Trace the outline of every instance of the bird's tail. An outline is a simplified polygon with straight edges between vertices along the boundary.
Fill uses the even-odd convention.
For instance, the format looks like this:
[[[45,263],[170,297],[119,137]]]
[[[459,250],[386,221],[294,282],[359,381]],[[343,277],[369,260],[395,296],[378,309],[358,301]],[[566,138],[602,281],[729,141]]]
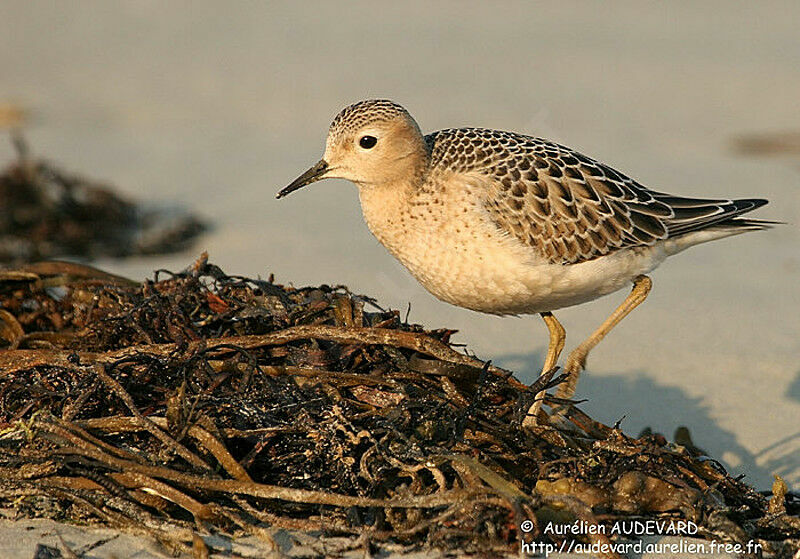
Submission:
[[[677,217],[669,225],[670,237],[667,243],[668,251],[673,254],[695,245],[752,231],[768,229],[783,222],[739,217],[743,214],[767,204],[767,200],[759,199],[745,199],[725,201],[698,200],[678,199],[678,203],[672,203]]]
[[[706,230],[714,230],[729,231],[731,235],[745,232],[769,229],[777,225],[782,225],[786,223],[784,222],[769,220],[745,218],[733,218],[716,223]]]

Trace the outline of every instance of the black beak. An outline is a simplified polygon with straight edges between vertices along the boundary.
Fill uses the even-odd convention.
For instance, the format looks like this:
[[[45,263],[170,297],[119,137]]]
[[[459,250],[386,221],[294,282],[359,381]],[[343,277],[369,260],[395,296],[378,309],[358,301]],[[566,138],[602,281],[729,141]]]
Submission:
[[[325,178],[324,176],[328,169],[328,164],[325,160],[321,160],[301,175],[289,185],[276,194],[276,198],[280,199],[281,198],[303,187]]]

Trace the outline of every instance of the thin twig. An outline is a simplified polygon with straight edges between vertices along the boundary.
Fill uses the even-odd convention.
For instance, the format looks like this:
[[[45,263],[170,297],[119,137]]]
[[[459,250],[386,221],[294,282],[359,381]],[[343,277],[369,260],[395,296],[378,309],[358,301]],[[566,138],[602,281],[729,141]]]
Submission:
[[[209,471],[213,471],[211,467],[195,454],[190,451],[171,437],[150,420],[142,415],[132,398],[116,380],[106,373],[104,364],[96,364],[93,368],[98,377],[122,400],[142,427],[153,435],[174,451],[192,465],[201,469]]]

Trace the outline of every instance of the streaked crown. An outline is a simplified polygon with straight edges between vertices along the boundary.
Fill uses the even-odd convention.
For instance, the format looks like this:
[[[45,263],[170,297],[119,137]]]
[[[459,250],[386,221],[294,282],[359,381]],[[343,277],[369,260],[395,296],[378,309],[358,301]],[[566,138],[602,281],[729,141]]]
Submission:
[[[388,99],[373,99],[358,102],[345,107],[334,119],[330,126],[328,137],[334,140],[351,135],[360,129],[370,124],[389,121],[401,116],[411,118],[408,112],[400,105]]]

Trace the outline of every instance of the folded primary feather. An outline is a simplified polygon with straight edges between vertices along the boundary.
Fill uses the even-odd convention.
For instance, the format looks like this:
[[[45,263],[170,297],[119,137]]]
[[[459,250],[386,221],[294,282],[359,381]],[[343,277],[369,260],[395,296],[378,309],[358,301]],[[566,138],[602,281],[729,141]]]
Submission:
[[[768,203],[761,199],[724,200],[689,198],[653,191],[606,165],[564,146],[542,139],[509,132],[476,128],[440,130],[424,137],[430,156],[430,173],[460,173],[477,175],[486,178],[485,209],[499,229],[534,249],[538,255],[552,263],[569,264],[588,261],[624,248],[652,245],[659,241],[714,227],[747,230],[767,226],[769,222],[741,219],[736,217]]]

